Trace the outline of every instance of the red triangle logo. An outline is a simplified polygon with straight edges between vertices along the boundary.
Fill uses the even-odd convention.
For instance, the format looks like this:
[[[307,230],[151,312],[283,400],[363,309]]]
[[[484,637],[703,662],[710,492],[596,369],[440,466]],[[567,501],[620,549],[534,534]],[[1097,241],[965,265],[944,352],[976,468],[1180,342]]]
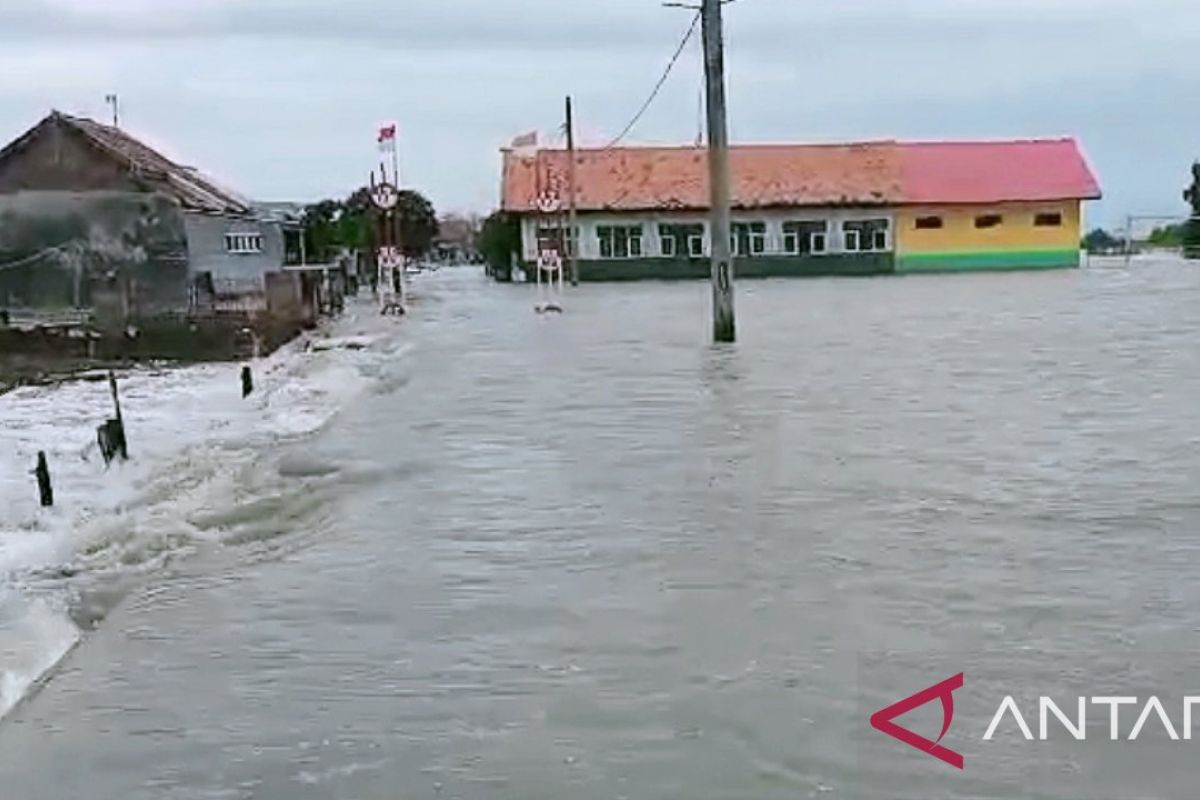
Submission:
[[[965,680],[963,672],[955,676],[915,694],[873,714],[869,720],[873,728],[934,757],[960,770],[964,769],[964,757],[940,744],[952,724],[954,712],[953,692],[963,687]],[[893,720],[935,700],[941,700],[943,712],[943,727],[936,741],[932,741],[896,724]]]

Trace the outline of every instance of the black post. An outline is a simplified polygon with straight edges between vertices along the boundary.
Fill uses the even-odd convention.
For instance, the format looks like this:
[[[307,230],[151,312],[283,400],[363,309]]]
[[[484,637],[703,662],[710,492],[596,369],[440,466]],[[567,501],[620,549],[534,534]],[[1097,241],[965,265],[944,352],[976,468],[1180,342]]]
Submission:
[[[113,446],[123,461],[128,460],[127,440],[123,424],[123,418],[120,404],[117,381],[114,372],[110,371],[109,376],[109,383],[115,409],[115,419],[110,426]]]
[[[251,368],[248,366],[243,366],[241,373],[242,395],[243,399],[247,398],[254,390],[252,374]]]
[[[36,476],[39,490],[41,507],[52,507],[54,503],[53,489],[45,451],[39,451],[37,465],[34,472]]]

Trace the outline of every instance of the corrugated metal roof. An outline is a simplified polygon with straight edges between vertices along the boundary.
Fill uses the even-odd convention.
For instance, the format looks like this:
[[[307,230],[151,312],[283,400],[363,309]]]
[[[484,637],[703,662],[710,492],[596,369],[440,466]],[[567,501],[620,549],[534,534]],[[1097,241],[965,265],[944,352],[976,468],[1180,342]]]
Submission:
[[[901,146],[905,200],[909,203],[988,203],[1072,199],[1099,199],[1100,189],[1075,140],[1066,138],[1053,140],[1032,140],[981,142],[937,142],[909,143]]]
[[[894,205],[928,203],[966,203],[1099,197],[1097,184],[1073,139],[1006,142],[918,143],[884,142],[832,145],[744,145],[731,148],[732,203],[739,208]],[[576,153],[577,204],[583,211],[681,209],[705,209],[708,205],[708,174],[705,150],[695,147],[581,150]],[[566,200],[569,159],[564,150],[544,150],[527,155],[504,151],[502,199],[506,211],[535,211],[538,194],[550,188]]]

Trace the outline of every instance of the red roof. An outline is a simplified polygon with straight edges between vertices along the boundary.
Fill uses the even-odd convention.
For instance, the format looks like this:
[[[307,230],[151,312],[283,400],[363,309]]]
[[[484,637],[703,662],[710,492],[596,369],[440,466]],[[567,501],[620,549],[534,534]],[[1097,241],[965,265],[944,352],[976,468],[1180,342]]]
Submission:
[[[836,145],[741,145],[730,150],[734,206],[741,208],[813,206],[861,206],[944,203],[990,203],[1006,201],[1098,198],[1099,188],[1074,139],[1000,142],[918,143],[885,142]],[[577,151],[576,168],[577,204],[583,211],[677,209],[705,209],[708,204],[708,174],[704,149],[693,147],[656,147]],[[564,150],[544,150],[527,155],[504,151],[503,206],[510,211],[535,211],[538,194],[555,188],[565,201],[569,160]]]
[[[1027,141],[910,143],[901,145],[905,202],[914,204],[937,203],[994,203],[1006,201],[1029,201],[1100,198],[1100,189],[1077,144],[1073,139]]]

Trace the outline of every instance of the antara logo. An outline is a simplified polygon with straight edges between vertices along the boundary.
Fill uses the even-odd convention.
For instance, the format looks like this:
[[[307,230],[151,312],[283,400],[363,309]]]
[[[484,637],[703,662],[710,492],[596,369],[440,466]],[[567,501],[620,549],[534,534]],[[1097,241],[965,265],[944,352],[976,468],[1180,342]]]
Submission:
[[[873,714],[869,721],[875,729],[928,754],[960,770],[964,769],[964,756],[942,745],[941,741],[947,734],[953,721],[954,711],[953,693],[964,686],[965,679],[963,672],[915,694]],[[936,741],[932,741],[896,724],[893,720],[935,700],[941,700],[943,715],[943,727]]]
[[[1155,720],[1169,741],[1192,741],[1194,709],[1200,706],[1200,696],[1187,696],[1183,698],[1180,727],[1175,725],[1161,700],[1153,695],[1144,704],[1136,696],[1097,696],[1076,698],[1076,713],[1074,719],[1050,696],[1038,696],[1036,714],[1023,714],[1014,697],[1010,695],[1002,699],[982,738],[986,742],[992,741],[1004,720],[1010,716],[1020,736],[1027,741],[1050,741],[1051,718],[1055,718],[1065,734],[1077,742],[1089,739],[1088,708],[1107,707],[1107,739],[1114,742],[1123,740],[1136,741]],[[954,717],[954,692],[964,687],[964,673],[959,674],[919,692],[873,714],[869,721],[873,728],[958,769],[964,769],[964,757],[941,743],[949,731]],[[936,740],[930,740],[897,724],[895,719],[936,700],[941,700],[943,716],[942,729]],[[1126,736],[1122,736],[1121,706],[1132,706],[1131,713],[1124,718],[1136,720]],[[1036,737],[1027,718],[1035,718],[1039,723]],[[1140,707],[1140,714],[1133,714]]]

